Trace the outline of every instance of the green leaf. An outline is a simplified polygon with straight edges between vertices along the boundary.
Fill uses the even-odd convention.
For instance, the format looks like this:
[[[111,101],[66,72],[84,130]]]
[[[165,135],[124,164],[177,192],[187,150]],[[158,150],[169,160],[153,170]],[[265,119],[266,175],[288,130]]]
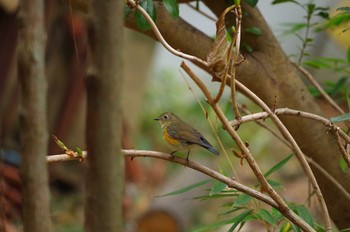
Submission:
[[[216,180],[212,186],[211,191],[210,190],[209,196],[212,196],[216,194],[221,193],[227,186],[226,184],[220,181]]]
[[[348,78],[345,76],[343,77],[342,77],[338,80],[336,84],[333,88],[329,94],[332,96],[334,96],[339,93],[339,92],[342,88],[346,87],[345,85]]]
[[[348,113],[335,117],[330,118],[330,121],[334,123],[339,122],[345,121],[350,119],[350,113]]]
[[[350,63],[350,46],[347,50],[347,62]]]
[[[335,10],[337,11],[341,11],[341,13],[346,14],[350,14],[350,7],[340,7]]]
[[[282,184],[274,180],[268,179],[267,180],[267,181],[272,187],[277,188],[282,187]]]
[[[245,1],[249,6],[254,7],[257,5],[258,1],[259,0],[245,0]]]
[[[346,162],[342,156],[340,159],[340,160],[339,164],[341,169],[345,174],[348,167]]]
[[[297,1],[293,0],[275,0],[271,3],[274,5],[277,4],[291,2],[289,3],[294,3],[300,5]]]
[[[232,226],[228,231],[229,232],[233,232],[236,227],[253,211],[254,210],[248,210],[246,211],[245,211],[240,214],[236,217],[233,219],[235,219],[235,223]]]
[[[243,50],[244,49],[249,53],[255,52],[254,51],[254,50],[252,46],[246,43],[243,43],[242,46]]]
[[[145,17],[138,11],[136,11],[135,14],[135,18],[136,24],[141,30],[146,31],[150,29],[150,26]],[[153,0],[148,0],[146,1],[140,2],[140,6],[144,9],[145,9],[148,14],[150,15],[154,22],[156,18],[156,12],[154,7]]]
[[[235,199],[234,203],[234,207],[235,207],[246,204],[253,198],[251,196],[244,193],[242,194]]]
[[[267,222],[271,225],[275,225],[276,223],[276,222],[274,218],[270,213],[270,212],[265,209],[260,209],[258,213],[256,215],[261,219]]]
[[[151,17],[154,20],[152,21],[156,21],[156,7],[155,9],[153,0],[147,0],[146,11]]]
[[[290,223],[289,222],[285,222],[287,223],[284,223],[280,229],[280,232],[287,232],[291,231],[291,227],[292,227]]]
[[[303,219],[312,227],[314,227],[314,224],[313,219],[308,209],[303,205],[298,205],[296,208],[296,213]]]
[[[278,170],[282,167],[291,159],[294,154],[292,152],[292,154],[288,156],[284,159],[275,165],[268,171],[264,174],[265,178],[272,174],[273,173]]]
[[[178,0],[163,0],[164,5],[169,14],[173,17],[176,18],[179,16],[179,7],[177,1]]]
[[[192,232],[196,232],[209,231],[216,231],[213,229],[215,229],[222,226],[233,223],[235,220],[235,218],[231,218],[231,219],[226,220],[211,224],[208,225],[195,230],[192,230]]]
[[[324,11],[320,11],[317,15],[324,19],[329,19],[329,13]]]
[[[180,189],[163,195],[157,196],[158,197],[163,197],[173,195],[177,195],[188,191],[198,187],[202,185],[206,184],[212,181],[213,180],[203,180],[205,181],[201,181],[197,183],[190,185],[187,186]]]
[[[76,151],[79,156],[83,156],[83,154],[82,150],[78,147],[76,147]]]
[[[256,27],[249,27],[251,28],[246,28],[245,31],[255,35],[262,35],[262,30],[260,28]]]

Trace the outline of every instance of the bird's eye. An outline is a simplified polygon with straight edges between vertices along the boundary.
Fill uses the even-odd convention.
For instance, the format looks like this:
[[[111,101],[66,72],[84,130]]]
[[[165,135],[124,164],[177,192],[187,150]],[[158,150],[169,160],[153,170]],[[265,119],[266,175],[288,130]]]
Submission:
[[[162,116],[165,118],[163,119],[168,119],[170,117],[167,115]]]

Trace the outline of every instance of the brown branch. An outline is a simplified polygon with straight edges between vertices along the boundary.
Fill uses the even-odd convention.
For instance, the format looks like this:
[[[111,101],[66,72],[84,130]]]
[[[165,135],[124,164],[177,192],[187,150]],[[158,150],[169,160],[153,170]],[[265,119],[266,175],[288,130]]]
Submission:
[[[278,108],[280,109],[275,109],[274,113],[277,115],[287,115],[300,117],[310,119],[320,123],[327,127],[333,131],[339,133],[339,136],[346,141],[346,143],[350,144],[350,136],[349,136],[331,121],[327,118],[323,117],[319,115],[308,112],[286,108]],[[234,120],[230,121],[231,126],[235,127],[243,123],[265,119],[271,116],[266,112],[257,112],[259,113],[255,113],[248,115],[246,115],[241,118],[241,120]]]
[[[269,197],[262,193],[239,183],[235,179],[227,177],[218,172],[211,169],[198,163],[177,157],[174,157],[169,154],[155,151],[139,150],[121,150],[125,157],[129,157],[132,159],[136,157],[150,157],[160,159],[179,164],[197,171],[202,173],[226,184],[231,188],[236,189],[253,197],[277,209],[279,209],[278,205]],[[80,160],[82,157],[85,158],[87,157],[87,152],[83,151],[83,156],[70,156],[66,154],[63,154],[47,156],[47,162],[50,163],[75,160]]]
[[[234,111],[236,119],[238,119],[241,117],[240,114],[237,103],[236,96],[236,86],[235,82],[236,78],[236,65],[238,64],[238,60],[240,53],[241,33],[242,12],[241,6],[237,5],[234,9],[236,25],[235,28],[235,38],[234,42],[235,44],[235,48],[232,61],[231,62],[231,79],[230,77],[231,94],[232,104]]]

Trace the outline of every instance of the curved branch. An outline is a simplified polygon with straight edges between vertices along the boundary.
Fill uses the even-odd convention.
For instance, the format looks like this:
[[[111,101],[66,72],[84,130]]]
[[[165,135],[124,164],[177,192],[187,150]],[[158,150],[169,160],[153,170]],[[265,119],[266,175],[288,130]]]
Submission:
[[[169,45],[163,37],[156,25],[155,23],[145,10],[138,4],[133,0],[127,0],[127,4],[132,8],[136,8],[146,19],[147,21],[150,25],[156,37],[165,48],[170,52],[176,56],[186,59],[190,61],[199,63],[203,65],[203,66],[207,66],[207,62],[195,56],[190,55],[179,51],[174,49],[173,47]]]

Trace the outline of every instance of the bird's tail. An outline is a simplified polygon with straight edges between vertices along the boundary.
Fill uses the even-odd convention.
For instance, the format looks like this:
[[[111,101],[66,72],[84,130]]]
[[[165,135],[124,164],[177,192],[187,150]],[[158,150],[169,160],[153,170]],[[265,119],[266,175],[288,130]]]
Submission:
[[[216,155],[220,155],[220,154],[217,150],[212,147],[204,147],[211,152]]]

